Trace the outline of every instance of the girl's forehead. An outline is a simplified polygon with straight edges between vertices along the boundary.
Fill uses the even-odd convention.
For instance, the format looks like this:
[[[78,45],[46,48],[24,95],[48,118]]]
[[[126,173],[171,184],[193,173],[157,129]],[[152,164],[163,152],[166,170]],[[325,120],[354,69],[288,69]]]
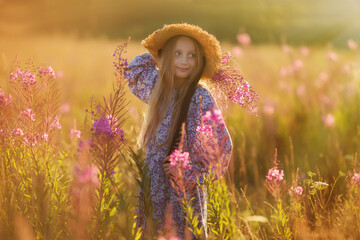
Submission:
[[[185,36],[181,36],[177,41],[175,47],[177,49],[186,50],[190,50],[195,51],[195,45],[194,41],[190,38]]]

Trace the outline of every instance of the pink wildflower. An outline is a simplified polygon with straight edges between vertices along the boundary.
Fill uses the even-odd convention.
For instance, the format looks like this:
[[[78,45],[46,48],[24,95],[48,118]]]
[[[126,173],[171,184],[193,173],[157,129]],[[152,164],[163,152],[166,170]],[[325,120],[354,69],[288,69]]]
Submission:
[[[30,119],[31,121],[35,121],[35,114],[33,110],[29,108],[30,109],[23,110],[25,111],[20,112],[19,116],[20,118],[23,117]]]
[[[7,97],[0,88],[0,105],[2,105],[2,104],[6,106],[10,103],[11,96]]]
[[[71,139],[76,138],[74,137],[79,138],[81,137],[81,131],[80,130],[72,129],[70,131],[70,135]]]
[[[63,70],[57,70],[57,75],[56,73],[57,77],[57,78],[62,79],[64,78],[65,74]]]
[[[56,79],[56,76],[51,66],[50,66],[46,69],[39,68],[39,73],[45,75],[45,76],[49,76],[54,79],[55,77]]]
[[[218,109],[211,112],[212,111],[207,111],[205,115],[204,114],[202,118],[203,122],[208,122],[206,123],[213,121],[214,121],[215,124],[224,124],[224,122],[221,112],[222,111]]]
[[[306,57],[309,56],[310,52],[308,48],[309,47],[303,46],[301,46],[300,49],[300,53],[304,56]]]
[[[111,132],[115,135],[113,136],[120,136],[120,140],[123,141],[124,139],[124,131],[118,128],[116,128]]]
[[[41,138],[43,140],[47,142],[48,142],[49,138],[48,134],[46,133],[44,133]]]
[[[347,41],[348,47],[352,50],[353,50],[357,49],[358,45],[354,40],[350,39]]]
[[[24,72],[19,69],[16,69],[18,70],[14,73],[13,71],[10,75],[10,81],[15,82],[21,82],[24,86],[28,86],[31,85],[36,84],[35,75],[28,71]]]
[[[34,137],[25,136],[24,139],[25,144],[29,145],[30,146],[36,146],[38,144],[38,140],[39,136],[38,135]]]
[[[286,53],[290,53],[292,50],[292,49],[289,45],[285,44],[282,46],[282,50]]]
[[[298,70],[302,68],[303,66],[303,62],[301,60],[297,59],[296,58],[293,62],[293,68],[294,70]]]
[[[83,169],[79,169],[79,167],[77,166],[75,166],[74,171],[74,175],[77,180],[81,183],[90,183],[96,185],[100,184],[99,183],[98,172],[98,168],[95,166],[88,166]]]
[[[335,62],[338,61],[338,56],[335,52],[331,51],[330,50],[327,54],[327,58],[331,61]]]
[[[224,63],[229,63],[231,59],[231,55],[229,51],[224,57],[223,55],[221,62]]]
[[[305,95],[306,91],[306,86],[303,84],[302,84],[297,88],[296,92],[298,96],[301,96]]]
[[[273,104],[269,102],[267,102],[264,104],[263,111],[266,115],[273,115],[275,111],[275,108]]]
[[[242,34],[238,34],[237,37],[238,42],[243,45],[249,45],[251,43],[251,39],[249,35],[250,34],[244,33]]]
[[[109,123],[109,126],[116,126],[118,124],[118,120],[115,116],[114,118],[111,114],[105,117],[107,118],[104,119],[107,119]]]
[[[293,186],[289,189],[291,190],[291,194],[295,195],[296,196],[304,196],[303,193],[303,188],[300,186],[293,187],[295,186]]]
[[[327,127],[331,127],[335,126],[335,117],[331,114],[330,113],[328,114],[327,115],[322,117],[322,120],[326,128]]]
[[[284,173],[282,169],[280,172],[280,170],[274,167],[274,168],[269,169],[266,179],[267,182],[282,181],[284,176]]]
[[[59,116],[55,116],[54,120],[51,122],[50,127],[49,125],[50,130],[54,128],[61,129],[61,124],[59,122]]]
[[[356,184],[360,183],[360,173],[354,173],[354,175],[352,177],[352,181],[355,185]]]
[[[19,128],[15,129],[13,129],[12,134],[15,136],[20,136],[24,135],[23,131]]]
[[[243,55],[243,51],[241,47],[235,46],[232,50],[233,54],[237,57],[241,57]]]
[[[175,168],[177,166],[181,166],[182,169],[189,169],[190,167],[189,163],[188,162],[189,154],[188,152],[184,152],[182,153],[178,150],[176,149],[170,156],[170,166],[171,168]]]

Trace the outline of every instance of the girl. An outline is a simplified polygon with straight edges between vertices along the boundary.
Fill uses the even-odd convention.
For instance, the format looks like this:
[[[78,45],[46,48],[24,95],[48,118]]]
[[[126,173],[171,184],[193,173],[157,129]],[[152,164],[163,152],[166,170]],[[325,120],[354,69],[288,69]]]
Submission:
[[[134,58],[129,65],[125,75],[131,91],[144,102],[148,104],[148,110],[139,140],[142,146],[146,146],[146,157],[145,161],[148,165],[148,171],[151,183],[151,198],[153,206],[153,219],[159,230],[163,230],[166,210],[170,205],[172,210],[172,219],[177,229],[178,236],[184,239],[185,222],[184,213],[177,197],[176,192],[170,183],[176,172],[170,167],[169,156],[178,147],[178,143],[181,136],[181,125],[185,124],[186,133],[182,143],[182,150],[189,153],[190,168],[185,175],[185,180],[192,178],[196,181],[202,182],[204,175],[208,170],[204,164],[204,155],[196,149],[197,129],[202,123],[202,117],[207,113],[215,112],[219,113],[218,108],[210,92],[199,83],[200,79],[207,82],[218,72],[221,61],[221,51],[219,43],[214,36],[196,26],[188,24],[171,24],[156,31],[143,40],[142,45],[151,53],[145,53]],[[219,161],[223,167],[222,174],[226,171],[232,152],[232,143],[225,124],[218,124],[217,129],[217,139],[224,144]],[[206,235],[206,194],[198,185],[195,190],[191,193],[194,198],[192,205],[195,215],[199,216],[199,227],[203,225]],[[146,228],[144,212],[140,201],[137,210],[137,225],[143,228],[143,234]],[[142,199],[143,192],[140,188],[140,199]]]

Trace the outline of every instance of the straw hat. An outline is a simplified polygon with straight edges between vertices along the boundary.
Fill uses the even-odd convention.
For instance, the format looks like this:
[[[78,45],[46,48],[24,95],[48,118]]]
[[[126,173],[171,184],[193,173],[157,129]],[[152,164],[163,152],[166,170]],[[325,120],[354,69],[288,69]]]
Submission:
[[[221,48],[219,43],[217,39],[212,35],[197,26],[185,23],[180,24],[163,25],[164,27],[155,31],[142,41],[141,43],[156,59],[158,56],[158,50],[162,48],[167,41],[171,38],[178,35],[182,35],[191,37],[197,40],[203,48],[205,53],[206,63],[202,76],[202,78],[211,78],[219,69],[221,62]]]

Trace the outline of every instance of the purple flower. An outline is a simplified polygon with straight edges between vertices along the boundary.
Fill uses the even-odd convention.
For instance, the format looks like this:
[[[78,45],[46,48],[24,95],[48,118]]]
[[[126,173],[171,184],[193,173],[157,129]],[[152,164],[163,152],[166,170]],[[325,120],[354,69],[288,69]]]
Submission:
[[[94,130],[94,134],[97,135],[113,136],[113,133],[109,125],[109,123],[108,119],[98,119],[100,120],[95,120],[91,129],[93,132]]]

